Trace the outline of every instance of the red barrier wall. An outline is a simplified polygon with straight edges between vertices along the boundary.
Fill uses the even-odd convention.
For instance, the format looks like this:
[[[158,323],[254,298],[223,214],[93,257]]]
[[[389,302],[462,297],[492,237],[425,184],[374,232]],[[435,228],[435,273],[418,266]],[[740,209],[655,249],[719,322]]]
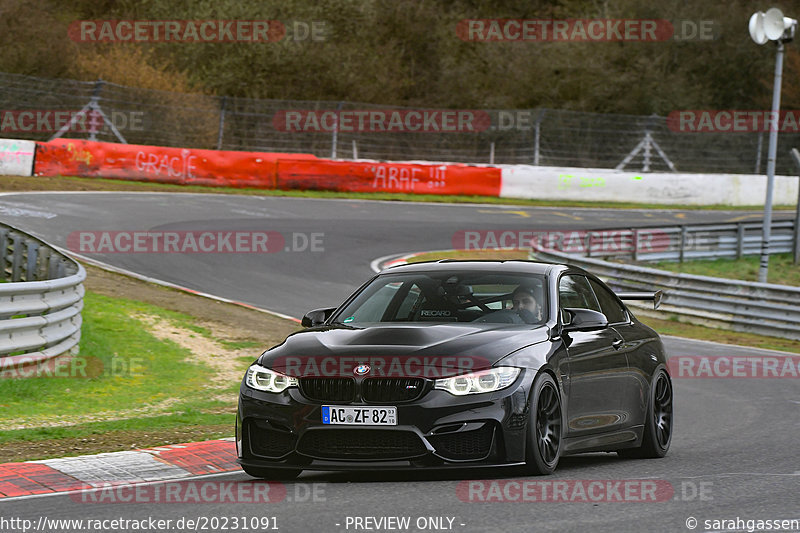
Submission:
[[[61,139],[44,143],[37,143],[33,175],[40,176],[68,175],[77,176],[112,178],[168,183],[234,187],[275,188],[277,158],[288,156],[297,159],[316,159],[313,155],[204,150],[107,143],[68,139]]]
[[[182,184],[293,190],[322,190],[356,192],[385,192],[429,194],[499,196],[501,184],[501,169],[451,164],[433,164],[378,162],[352,162],[317,159],[314,155],[188,149],[119,144],[67,139],[61,139],[37,144],[34,166],[34,176],[72,175]]]
[[[326,190],[356,192],[382,192],[430,194],[499,196],[501,183],[501,170],[497,168],[449,164],[424,164],[381,162],[350,162],[319,159],[312,161],[291,160],[279,158],[277,168],[277,189]]]

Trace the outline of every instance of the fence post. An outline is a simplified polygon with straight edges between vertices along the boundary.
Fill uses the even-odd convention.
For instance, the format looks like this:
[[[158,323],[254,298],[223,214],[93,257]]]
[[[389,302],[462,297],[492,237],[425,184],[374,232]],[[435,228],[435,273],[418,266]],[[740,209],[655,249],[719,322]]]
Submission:
[[[540,135],[541,123],[545,115],[546,109],[541,109],[538,114],[535,122],[534,139],[534,165],[539,167],[540,161]]]
[[[493,140],[490,144],[490,149],[489,164],[492,165],[494,164],[495,154],[495,143]]]
[[[357,143],[355,139],[353,139],[352,142],[352,149],[353,159],[358,159],[358,154]]]
[[[643,165],[642,172],[650,172],[651,153],[651,149],[652,137],[650,132],[648,128],[645,134],[645,138],[643,158]]]
[[[757,154],[754,174],[761,174],[760,170],[762,153],[763,137],[763,131],[758,132]]]
[[[631,228],[631,235],[633,248],[632,253],[632,258],[633,262],[638,261],[639,237],[638,230],[635,228]]]
[[[337,155],[338,131],[338,124],[339,112],[341,111],[344,102],[340,101],[337,106],[336,113],[334,120],[334,129],[332,133],[331,159],[336,159]]]
[[[217,151],[222,149],[223,136],[225,120],[226,108],[226,104],[227,100],[226,96],[223,96],[221,102],[220,116],[219,125],[218,139],[217,144]]]
[[[101,79],[98,79],[95,84],[89,106],[93,111],[99,107],[98,101],[100,97],[100,93],[105,82]],[[89,118],[90,133],[89,138],[90,141],[97,141],[97,126],[96,122],[97,118],[96,113],[92,113]]]

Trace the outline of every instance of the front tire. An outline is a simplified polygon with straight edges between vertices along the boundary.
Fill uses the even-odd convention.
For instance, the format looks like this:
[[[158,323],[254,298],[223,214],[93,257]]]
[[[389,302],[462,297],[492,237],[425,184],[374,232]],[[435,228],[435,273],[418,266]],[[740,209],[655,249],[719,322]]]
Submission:
[[[550,374],[543,372],[536,378],[532,387],[529,425],[527,434],[526,457],[526,472],[535,475],[549,475],[555,471],[560,457],[562,445],[562,412],[560,395],[556,383]]]
[[[659,369],[654,377],[651,389],[646,422],[641,447],[617,450],[619,456],[629,458],[661,458],[666,455],[671,443],[673,424],[673,410],[672,406],[673,398],[671,382],[669,377],[663,369]]]
[[[298,469],[277,469],[260,467],[256,467],[241,465],[244,472],[253,477],[268,480],[292,480],[299,476],[302,470]]]

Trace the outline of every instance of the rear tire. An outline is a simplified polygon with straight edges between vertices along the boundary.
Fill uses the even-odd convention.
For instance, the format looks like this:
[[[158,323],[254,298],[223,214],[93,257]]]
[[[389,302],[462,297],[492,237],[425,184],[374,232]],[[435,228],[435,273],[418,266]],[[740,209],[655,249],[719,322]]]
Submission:
[[[260,467],[256,467],[241,465],[244,472],[253,477],[268,480],[288,480],[295,479],[303,471],[300,469],[280,469]]]
[[[562,445],[562,418],[561,401],[557,385],[550,374],[543,372],[534,381],[531,394],[530,413],[526,447],[526,472],[535,475],[548,475],[553,473],[557,466],[560,457]]]
[[[617,450],[618,455],[625,458],[661,458],[665,456],[670,446],[673,426],[673,413],[672,404],[673,398],[670,378],[664,370],[660,368],[654,377],[651,389],[646,421],[641,445],[636,448]]]

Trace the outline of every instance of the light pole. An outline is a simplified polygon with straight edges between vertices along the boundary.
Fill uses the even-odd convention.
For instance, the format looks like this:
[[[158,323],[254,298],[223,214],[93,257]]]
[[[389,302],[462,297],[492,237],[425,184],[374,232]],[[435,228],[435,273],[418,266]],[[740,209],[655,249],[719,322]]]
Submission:
[[[749,22],[749,30],[751,37],[757,44],[762,45],[769,41],[775,41],[777,45],[772,104],[770,123],[767,172],[767,186],[764,215],[762,243],[758,281],[766,283],[769,264],[769,250],[772,216],[772,205],[774,186],[778,134],[782,71],[783,67],[784,43],[793,40],[797,24],[797,20],[785,17],[779,9],[771,8],[765,13],[759,11],[752,15]]]

